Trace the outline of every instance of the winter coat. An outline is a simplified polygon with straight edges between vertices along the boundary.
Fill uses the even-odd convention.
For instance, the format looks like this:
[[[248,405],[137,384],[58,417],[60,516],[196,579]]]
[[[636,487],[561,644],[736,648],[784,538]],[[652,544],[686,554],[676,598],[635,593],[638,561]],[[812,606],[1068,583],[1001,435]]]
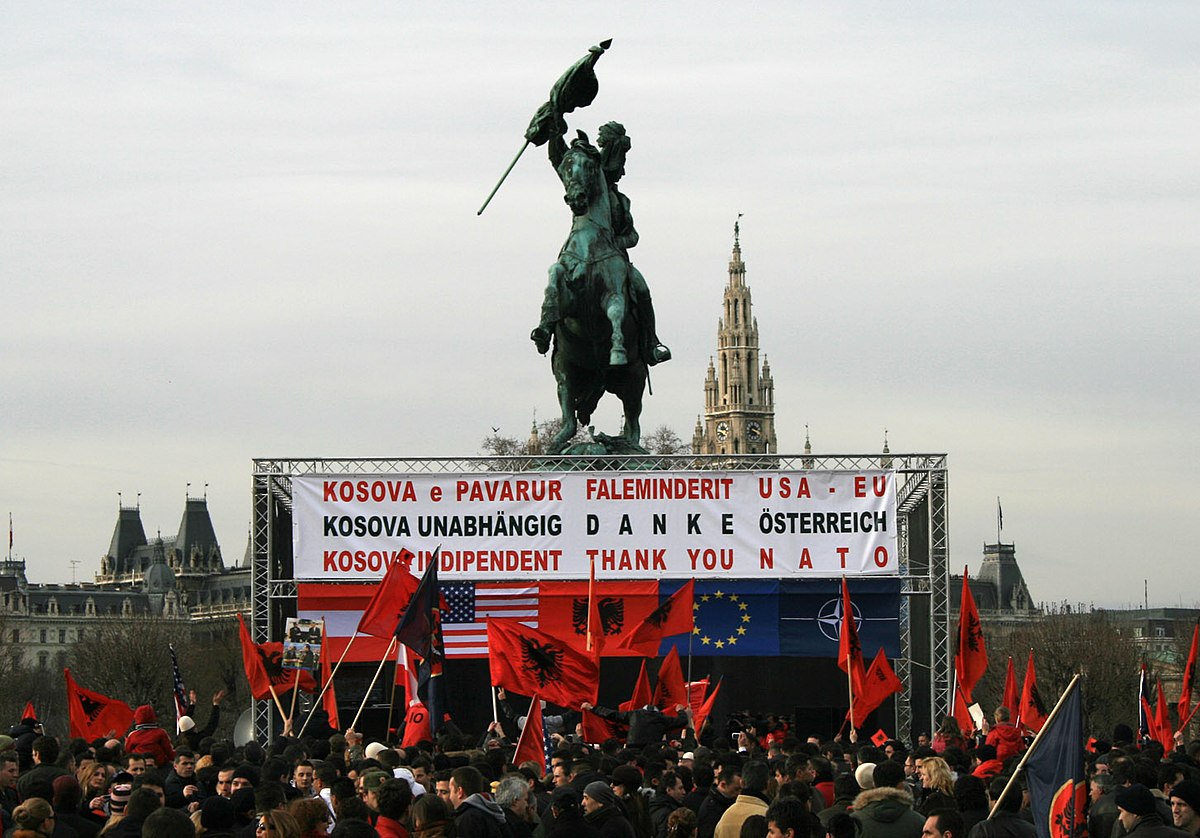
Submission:
[[[504,811],[495,801],[480,794],[472,794],[455,809],[455,828],[459,838],[512,838]]]
[[[913,810],[913,798],[908,791],[892,787],[869,789],[859,794],[855,800],[852,816],[860,824],[859,838],[920,838],[925,821],[924,817]]]
[[[124,747],[125,753],[144,753],[150,755],[158,768],[169,764],[174,760],[175,754],[170,738],[162,728],[158,727],[156,715],[151,705],[141,705],[134,712],[135,729],[126,737]]]
[[[767,810],[767,803],[760,798],[751,794],[739,794],[731,806],[724,811],[715,829],[714,838],[739,838],[744,821],[752,815],[765,815]]]

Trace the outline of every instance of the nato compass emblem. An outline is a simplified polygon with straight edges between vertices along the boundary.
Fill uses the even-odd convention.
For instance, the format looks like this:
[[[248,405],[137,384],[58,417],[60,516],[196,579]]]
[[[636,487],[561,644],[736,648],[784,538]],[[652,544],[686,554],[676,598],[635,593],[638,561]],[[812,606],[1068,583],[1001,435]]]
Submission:
[[[842,598],[839,596],[825,602],[818,611],[816,621],[821,632],[828,639],[834,642],[839,642],[843,620],[842,603]],[[863,618],[861,610],[852,601],[851,606],[856,630],[861,631],[863,622]]]

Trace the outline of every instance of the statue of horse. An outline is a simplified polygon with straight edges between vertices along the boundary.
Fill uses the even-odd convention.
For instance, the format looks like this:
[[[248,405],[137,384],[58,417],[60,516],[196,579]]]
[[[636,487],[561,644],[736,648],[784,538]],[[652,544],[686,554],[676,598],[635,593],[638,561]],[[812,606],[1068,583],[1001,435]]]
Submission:
[[[620,438],[635,448],[640,441],[640,417],[647,372],[629,302],[630,262],[624,250],[617,245],[613,233],[609,193],[600,164],[600,154],[581,133],[565,152],[557,170],[565,189],[564,199],[573,212],[572,229],[550,272],[546,303],[556,309],[552,363],[564,425],[549,446],[550,453],[562,453],[582,422],[586,426],[605,391],[615,394],[623,404],[624,422]]]

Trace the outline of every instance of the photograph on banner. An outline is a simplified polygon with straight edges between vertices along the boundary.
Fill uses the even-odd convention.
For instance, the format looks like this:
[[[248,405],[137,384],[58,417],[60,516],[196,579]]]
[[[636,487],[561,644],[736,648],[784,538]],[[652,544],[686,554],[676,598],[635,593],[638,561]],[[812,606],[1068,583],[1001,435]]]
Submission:
[[[412,572],[419,574],[438,549],[439,579],[480,581],[535,577],[544,580],[587,579],[594,564],[597,579],[791,579],[897,575],[896,473],[889,470],[839,471],[749,471],[601,473],[575,472],[377,475],[352,478],[308,475],[293,477],[294,578],[329,582],[378,580],[406,548],[416,554]]]
[[[293,670],[300,669],[315,673],[320,665],[320,654],[322,646],[323,624],[320,619],[289,617],[286,621],[281,665],[283,669]]]

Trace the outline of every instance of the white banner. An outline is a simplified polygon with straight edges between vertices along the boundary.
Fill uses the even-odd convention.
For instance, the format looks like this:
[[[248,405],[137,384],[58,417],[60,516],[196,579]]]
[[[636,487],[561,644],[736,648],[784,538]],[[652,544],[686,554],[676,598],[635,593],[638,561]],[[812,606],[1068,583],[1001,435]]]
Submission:
[[[690,578],[784,578],[897,574],[895,474],[891,471],[631,472],[626,471],[293,477],[294,575],[296,579],[336,581],[377,579],[403,548],[418,554],[413,572],[420,572],[435,549],[440,548],[439,579],[587,579],[593,558],[598,579]]]

